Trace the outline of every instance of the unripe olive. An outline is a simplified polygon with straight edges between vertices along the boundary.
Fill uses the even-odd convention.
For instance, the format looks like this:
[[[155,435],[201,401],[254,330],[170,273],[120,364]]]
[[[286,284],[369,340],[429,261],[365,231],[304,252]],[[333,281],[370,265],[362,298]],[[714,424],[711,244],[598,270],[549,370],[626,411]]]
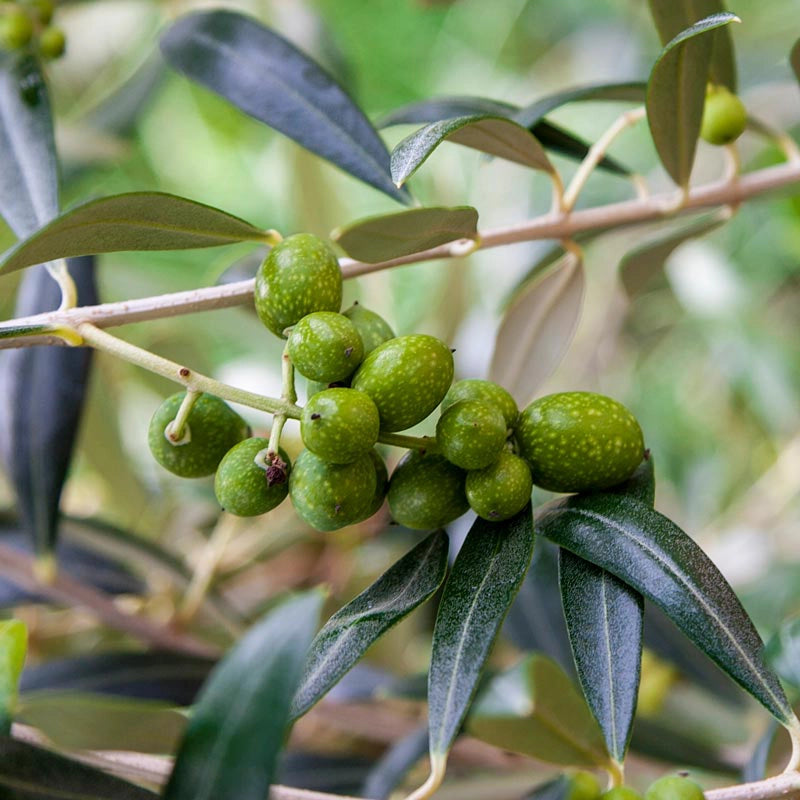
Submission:
[[[55,3],[51,0],[30,0],[30,4],[35,12],[40,24],[47,25],[51,22],[55,9]]]
[[[387,494],[389,481],[388,471],[385,462],[379,453],[373,448],[369,453],[371,459],[375,468],[376,474],[376,486],[372,501],[363,515],[362,519],[367,519],[375,514],[382,506]]]
[[[291,463],[286,453],[280,448],[276,459],[271,461],[267,458],[263,463],[257,463],[256,456],[268,448],[269,440],[265,438],[253,437],[241,441],[227,452],[220,463],[215,476],[215,493],[220,506],[226,511],[239,516],[256,516],[267,512],[278,506],[288,494],[288,479],[291,469]]]
[[[256,274],[254,300],[257,313],[267,328],[283,339],[285,329],[295,324],[306,315],[316,311],[340,311],[342,297],[342,276],[336,257],[330,248],[320,239],[312,234],[302,233],[288,237],[272,248]]]
[[[352,373],[361,362],[363,357],[363,344],[354,324],[344,315],[327,310],[306,315],[292,328],[287,345],[289,357],[299,373],[312,380],[329,383],[345,379]]]
[[[701,125],[700,136],[706,141],[714,145],[724,145],[735,141],[745,130],[747,122],[747,111],[741,100],[726,87],[709,85],[706,96]]]
[[[332,531],[361,520],[374,502],[377,481],[375,465],[369,453],[364,454],[350,464],[338,465],[325,461],[306,448],[298,457],[290,474],[289,491],[292,502],[298,515],[314,528],[320,531]]]
[[[522,412],[516,431],[520,454],[530,465],[534,484],[554,492],[578,492],[608,488],[630,477],[644,456],[643,434],[637,421],[628,409],[612,398],[589,392],[565,392],[542,397],[531,404]]]
[[[665,776],[655,781],[646,791],[644,795],[644,800],[704,800],[704,794],[702,788],[695,782],[685,777],[675,776]]]
[[[397,465],[391,477],[387,496],[392,518],[398,523],[409,528],[423,530],[439,528],[449,523],[467,511],[469,506],[465,492],[466,473],[438,454],[409,451]]]
[[[60,28],[54,27],[47,27],[41,33],[39,37],[39,49],[43,56],[48,59],[56,59],[62,56],[66,49],[66,37],[64,33]]]
[[[321,458],[332,463],[345,464],[352,462],[365,453],[370,452],[377,440],[379,429],[379,415],[375,404],[365,393],[349,388],[334,388],[321,391],[309,399],[303,411],[301,421],[301,436],[306,447]]]
[[[583,770],[579,770],[568,777],[568,786],[563,800],[596,800],[600,797],[601,791],[600,783],[593,773]]]
[[[498,384],[487,380],[479,379],[464,379],[456,382],[451,386],[442,402],[441,408],[443,413],[448,408],[455,403],[462,400],[478,400],[498,407],[503,415],[508,428],[512,428],[518,420],[519,411],[515,400],[507,390]]]
[[[381,429],[387,431],[397,431],[406,429],[425,419],[440,403],[452,381],[454,368],[452,353],[444,343],[432,336],[420,334],[392,338],[379,346],[367,356],[352,378],[352,387],[368,394],[377,406],[381,421]]]
[[[614,787],[604,792],[600,795],[600,800],[642,800],[641,795],[637,792],[629,787],[623,786],[617,786],[619,787]]]
[[[362,340],[364,349],[364,357],[379,345],[395,336],[394,332],[385,320],[378,314],[356,303],[343,312],[354,324]]]
[[[502,413],[497,407],[480,401],[462,400],[449,407],[441,416],[436,426],[436,439],[439,452],[452,463],[464,469],[480,469],[487,466],[495,460],[503,448],[506,440],[506,424]]]
[[[13,50],[22,48],[30,42],[34,32],[33,22],[24,10],[16,8],[12,8],[0,15],[0,43],[5,47]]]
[[[235,445],[249,435],[249,429],[245,421],[221,399],[208,394],[199,395],[187,418],[182,437],[177,441],[172,440],[166,430],[175,417],[183,401],[185,393],[178,393],[166,399],[155,412],[149,426],[148,441],[151,452],[158,463],[171,472],[182,477],[202,477],[213,473],[226,453]]]
[[[485,468],[468,472],[466,480],[466,494],[471,508],[482,518],[491,521],[500,521],[509,518],[523,509],[530,500],[532,488],[532,480],[529,466],[522,458],[504,450],[494,462]]]

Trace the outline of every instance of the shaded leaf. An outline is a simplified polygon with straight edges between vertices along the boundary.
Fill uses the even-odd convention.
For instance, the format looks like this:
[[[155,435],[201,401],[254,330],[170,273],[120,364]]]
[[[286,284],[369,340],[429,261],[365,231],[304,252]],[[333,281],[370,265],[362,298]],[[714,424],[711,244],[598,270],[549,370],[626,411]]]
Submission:
[[[0,327],[0,339],[7,338],[15,338],[25,336],[45,335],[53,330],[48,325],[21,325],[7,324]]]
[[[782,722],[794,720],[793,712],[774,673],[763,663],[761,639],[732,589],[716,567],[694,541],[672,522],[645,504],[628,497],[600,493],[586,496],[574,496],[555,503],[539,519],[539,531],[556,543],[615,575],[662,608],[689,638]]]
[[[279,35],[251,18],[232,11],[210,11],[189,14],[176,21],[161,39],[161,48],[168,62],[192,80],[219,94],[243,111],[282,133],[363,181],[401,202],[408,202],[407,194],[398,190],[390,179],[388,151],[370,121],[336,81],[316,63]]]
[[[560,259],[550,271],[525,286],[507,309],[497,335],[489,372],[489,379],[505,387],[515,398],[521,408],[527,404],[543,381],[553,372],[561,361],[576,330],[582,307],[585,288],[585,275],[582,261],[570,251]]]
[[[585,697],[603,732],[608,752],[620,764],[624,759],[630,737],[637,701],[641,664],[642,641],[643,599],[640,594],[606,571],[563,549],[560,553],[559,570],[563,607],[580,683]]]
[[[13,619],[0,622],[0,735],[8,735],[15,710],[17,701],[19,680],[24,664],[27,651],[27,630],[22,620]]]
[[[646,104],[648,122],[653,140],[660,159],[667,172],[680,187],[688,186],[700,130],[710,63],[716,30],[738,19],[734,14],[720,13],[706,18],[679,33],[667,44],[653,67],[648,83]]]
[[[683,30],[700,20],[726,10],[724,0],[649,0],[650,10],[663,47]],[[732,92],[736,93],[736,67],[731,34],[729,29],[719,30],[715,37],[710,67],[710,79],[715,83],[727,86]]]
[[[530,131],[505,117],[484,115],[453,118],[432,123],[407,136],[395,147],[391,155],[391,177],[397,185],[401,185],[412,176],[442,142],[449,141],[487,153],[522,165],[552,173],[553,168],[540,144]]]
[[[273,779],[277,757],[283,744],[292,696],[298,684],[305,655],[312,638],[322,600],[320,592],[309,592],[287,600],[269,613],[244,636],[214,670],[198,698],[164,795],[165,800],[206,800],[223,797],[235,797],[239,800],[263,800]]]
[[[789,60],[796,77],[800,82],[800,39],[798,39],[793,46],[790,52]]]
[[[609,760],[602,733],[579,691],[555,662],[540,654],[531,654],[511,669],[494,677],[481,689],[473,705],[467,724],[469,733],[493,745],[552,763],[574,766],[595,767],[607,765]]]
[[[570,776],[566,775],[559,775],[559,776],[536,786],[532,791],[525,795],[524,800],[567,800],[568,794],[573,784]]]
[[[583,160],[589,152],[590,146],[586,141],[565,129],[546,120],[540,120],[531,127],[532,132],[537,138],[542,146],[563,156],[579,161]],[[605,155],[598,161],[598,166],[613,174],[627,176],[631,174],[630,170],[611,156]]]
[[[279,764],[277,782],[295,789],[303,789],[313,792],[322,792],[337,795],[355,795],[374,763],[374,759],[360,755],[346,753],[341,755],[292,750],[283,753]]]
[[[156,800],[157,795],[123,780],[39,747],[7,737],[0,737],[0,795],[5,800],[63,800],[67,798],[79,798],[83,800]]]
[[[795,617],[784,622],[767,644],[765,651],[765,657],[770,665],[784,681],[790,684],[796,689],[800,689],[800,617]]]
[[[90,348],[56,347],[32,347],[6,351],[0,355],[0,385],[4,387],[5,404],[0,407],[0,454],[17,497],[20,516],[39,553],[50,552],[55,545],[58,526],[59,500],[69,464],[86,392],[91,356]],[[60,289],[44,267],[40,266],[26,275],[20,286],[16,308],[16,316],[24,316],[57,308],[61,300]],[[72,260],[69,265],[81,304],[90,305],[97,302],[93,259]]]
[[[400,739],[387,749],[376,764],[369,771],[358,795],[371,800],[388,800],[394,789],[398,787],[409,772],[428,751],[428,730],[427,725],[423,725]]]
[[[770,720],[764,732],[759,738],[749,758],[742,769],[741,780],[748,783],[762,780],[767,777],[767,770],[769,759],[769,755],[777,733],[780,728],[776,720]]]
[[[134,192],[94,200],[66,212],[8,252],[0,265],[0,274],[65,257],[124,251],[174,250],[212,247],[247,241],[264,241],[265,233],[247,222],[218,209],[170,194],[155,192]]]
[[[445,587],[435,623],[428,686],[430,749],[432,760],[448,753],[464,719],[498,630],[520,586],[531,560],[533,545],[533,526],[531,510],[529,506],[517,515],[504,522],[488,522],[479,518],[474,522],[454,563]]]
[[[465,206],[452,208],[434,207],[413,209],[393,214],[371,217],[337,229],[330,235],[350,257],[368,263],[376,263],[423,251],[436,246],[461,239],[477,239],[478,212],[472,207]]]
[[[439,531],[430,535],[402,558],[369,587],[331,617],[315,638],[310,649],[290,713],[293,719],[303,714],[326,694],[331,687],[361,658],[368,648],[390,628],[431,597],[441,584],[447,568],[448,538],[444,532]]]
[[[58,170],[48,92],[36,59],[30,54],[20,55],[0,55],[0,162],[4,166],[0,172],[0,212],[18,237],[25,237],[45,224],[58,213]]]

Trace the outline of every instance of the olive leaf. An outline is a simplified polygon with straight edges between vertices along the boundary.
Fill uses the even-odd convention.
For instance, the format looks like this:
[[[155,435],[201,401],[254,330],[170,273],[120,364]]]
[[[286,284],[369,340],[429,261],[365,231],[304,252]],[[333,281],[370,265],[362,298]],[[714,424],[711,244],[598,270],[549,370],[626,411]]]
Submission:
[[[15,713],[18,693],[18,686],[27,651],[27,630],[22,620],[12,619],[0,622],[0,735],[6,736],[10,733],[11,723]]]
[[[370,770],[365,779],[358,796],[378,800],[388,800],[395,788],[399,785],[414,766],[428,752],[428,732],[427,725],[423,725],[400,739],[390,746]]]
[[[790,52],[789,58],[790,64],[799,82],[800,80],[800,39],[798,39],[793,46]]]

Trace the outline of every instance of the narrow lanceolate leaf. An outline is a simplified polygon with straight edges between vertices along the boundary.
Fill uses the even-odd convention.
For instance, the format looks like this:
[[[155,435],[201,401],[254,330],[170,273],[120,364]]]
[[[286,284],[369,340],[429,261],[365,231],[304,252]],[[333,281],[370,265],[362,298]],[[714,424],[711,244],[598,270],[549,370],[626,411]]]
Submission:
[[[402,202],[408,202],[408,196],[396,188],[390,179],[388,151],[370,121],[337,82],[315,62],[279,35],[251,18],[232,11],[210,11],[190,14],[178,20],[161,39],[161,48],[168,62],[192,80],[214,91],[245,112],[296,141],[301,145],[363,181]]]
[[[465,206],[452,208],[437,207],[413,209],[393,214],[371,217],[334,231],[331,236],[350,257],[368,263],[375,263],[423,251],[436,246],[461,239],[475,239],[477,235],[478,212],[472,207]]]
[[[521,753],[552,763],[572,766],[601,767],[610,764],[602,733],[580,693],[559,666],[548,658],[538,653],[528,656],[513,668],[492,678],[481,689],[471,710],[467,725],[469,733],[495,746]]]
[[[15,619],[0,622],[0,735],[8,735],[15,710],[19,680],[24,663],[27,650],[27,631],[23,622]]]
[[[602,730],[609,753],[618,762],[623,762],[630,737],[636,706],[641,666],[643,603],[642,596],[610,573],[563,549],[560,552],[559,573],[564,612],[580,683],[587,701]]]
[[[362,593],[332,616],[315,638],[306,660],[303,674],[292,704],[291,713],[292,719],[302,715],[328,692],[349,669],[354,666],[370,646],[390,628],[433,595],[443,580],[447,568],[448,536],[440,531],[432,534],[410,551]]]
[[[701,20],[678,34],[667,44],[653,67],[648,83],[646,106],[649,126],[658,155],[665,169],[679,186],[684,187],[688,185],[694,159],[701,123],[715,34],[718,29],[738,19],[734,14],[720,13]]]
[[[5,800],[157,800],[157,795],[140,787],[96,769],[39,747],[4,736],[0,738],[0,796]]]
[[[35,58],[30,55],[6,55],[0,57],[0,184],[0,213],[18,237],[24,237],[41,227],[58,213],[58,168],[56,159],[53,128],[47,89]]]
[[[84,400],[88,380],[91,352],[88,348],[34,347],[4,351],[0,360],[0,383],[3,387],[5,403],[0,406],[0,453],[16,495],[21,519],[39,553],[50,552],[56,543],[59,499],[70,461]],[[40,266],[27,274],[21,283],[16,310],[19,317],[57,308],[60,302],[60,290],[44,267]],[[77,287],[79,304],[90,305],[97,302],[93,259],[78,259],[70,262],[70,272]]]
[[[555,370],[565,353],[577,327],[582,307],[585,288],[585,276],[582,261],[572,252],[564,255],[549,272],[523,287],[506,312],[498,332],[489,373],[490,380],[504,385],[522,407],[527,404],[543,381]]]
[[[387,749],[381,757],[369,771],[358,794],[359,797],[368,798],[372,800],[388,800],[393,792],[415,765],[428,752],[428,731],[427,726],[423,725],[400,739]]]
[[[538,531],[561,546],[612,573],[663,609],[685,634],[748,692],[758,700],[780,721],[787,725],[795,717],[777,678],[765,663],[762,654],[763,644],[749,617],[724,577],[697,544],[671,521],[645,504],[629,497],[598,493],[594,495],[576,496],[560,501],[545,511],[538,522]]]
[[[495,637],[527,571],[531,559],[534,539],[531,509],[528,507],[509,520],[495,523],[478,519],[473,525],[456,559],[444,590],[435,625],[428,688],[430,750],[433,762],[439,760],[448,753],[465,717]]]
[[[795,43],[790,52],[789,60],[796,77],[800,82],[800,38]]]
[[[107,197],[92,201],[66,212],[8,252],[0,265],[0,274],[65,257],[124,251],[176,250],[211,247],[247,241],[264,241],[265,232],[221,210],[173,195],[155,192],[138,192]]]
[[[724,0],[649,0],[650,9],[663,47],[682,31],[702,19],[726,11]],[[736,92],[737,75],[732,38],[729,29],[719,30],[715,37],[710,68],[710,79],[715,83],[727,86],[732,92]]]
[[[288,600],[273,610],[243,637],[214,671],[202,691],[195,706],[164,795],[165,800],[209,800],[234,796],[239,800],[264,800],[273,779],[277,757],[283,745],[290,705],[315,628],[322,600],[320,592],[310,592]]]
[[[46,335],[54,330],[47,325],[22,325],[8,324],[6,325],[0,325],[0,339],[9,338],[16,338],[29,336]]]
[[[553,168],[540,143],[526,128],[502,116],[473,115],[434,122],[422,128],[404,139],[396,146],[391,155],[391,177],[397,185],[401,185],[412,176],[438,146],[445,141],[450,141],[535,169],[553,172]]]

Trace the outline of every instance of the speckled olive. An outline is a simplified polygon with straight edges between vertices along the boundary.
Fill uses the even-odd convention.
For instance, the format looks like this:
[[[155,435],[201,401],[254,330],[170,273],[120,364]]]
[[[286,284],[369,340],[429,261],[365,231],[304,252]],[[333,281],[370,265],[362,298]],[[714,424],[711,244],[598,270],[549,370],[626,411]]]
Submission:
[[[269,463],[265,460],[260,463],[255,459],[257,455],[268,448],[269,440],[265,438],[253,437],[240,442],[227,452],[220,463],[215,476],[215,493],[220,506],[226,511],[239,516],[256,516],[267,512],[278,506],[288,494],[288,479],[291,469],[291,463],[286,453],[280,448],[278,454],[279,461]]]
[[[464,400],[476,400],[497,406],[503,415],[507,428],[512,428],[518,419],[519,411],[515,400],[507,390],[498,384],[487,380],[477,379],[464,379],[456,382],[451,386],[442,402],[442,412],[457,402]]]
[[[438,454],[408,451],[397,465],[391,476],[387,498],[392,516],[397,523],[412,529],[427,530],[442,527],[466,512],[469,507],[465,492],[466,473]]]
[[[655,781],[646,791],[644,795],[644,800],[704,800],[704,794],[702,788],[695,782],[685,777],[679,776],[665,776]]]
[[[388,472],[385,461],[374,447],[369,453],[371,459],[375,468],[376,474],[376,486],[372,501],[363,515],[362,519],[367,519],[375,514],[382,506],[387,494],[389,479]]]
[[[365,308],[356,302],[355,304],[343,312],[354,324],[363,342],[364,354],[366,356],[382,343],[394,338],[395,334],[386,321],[377,313]]]
[[[522,412],[516,431],[520,454],[530,464],[534,484],[554,492],[577,492],[608,488],[630,477],[643,458],[644,448],[642,431],[636,419],[627,408],[612,398],[589,392],[566,392],[543,397],[532,403]]]
[[[441,416],[436,426],[436,441],[439,452],[452,463],[464,469],[472,470],[486,467],[497,458],[504,446],[506,439],[506,425],[503,415],[497,407],[480,401],[462,400],[449,407]]]
[[[468,471],[466,479],[466,494],[471,508],[482,518],[491,521],[499,521],[507,519],[522,510],[530,500],[532,488],[532,480],[529,466],[522,458],[504,450],[495,461],[483,469]]]
[[[288,237],[272,248],[256,274],[254,298],[256,310],[261,320],[270,331],[283,338],[285,329],[295,324],[306,315],[316,311],[340,311],[342,298],[342,277],[338,262],[334,254],[322,240],[312,234],[302,233]]]
[[[333,312],[323,311],[309,314],[304,317],[292,328],[287,345],[289,356],[296,370],[302,375],[312,380],[329,383],[345,379],[352,374],[363,358],[363,343],[354,325],[346,316]]]
[[[706,95],[701,125],[700,137],[711,144],[720,146],[733,142],[744,132],[747,122],[747,111],[741,100],[726,87],[722,86],[709,85]]]
[[[182,437],[174,443],[165,432],[168,425],[174,420],[186,393],[178,393],[166,399],[155,412],[149,426],[148,441],[151,452],[158,463],[171,472],[182,477],[194,478],[213,474],[225,454],[236,444],[249,435],[249,430],[245,421],[221,399],[208,394],[200,395],[189,413]]]
[[[568,777],[568,783],[563,800],[597,800],[601,793],[600,783],[595,775],[585,770],[579,770]]]
[[[425,419],[440,403],[451,383],[454,369],[452,353],[444,343],[432,336],[421,334],[396,337],[383,343],[370,353],[356,372],[352,381],[352,387],[365,392],[374,400],[379,412],[382,430],[399,431],[408,428]]]
[[[374,501],[377,478],[374,461],[368,452],[350,464],[338,465],[325,461],[306,448],[298,457],[290,474],[289,491],[291,500],[298,515],[314,528],[320,531],[332,531],[362,520]]]
[[[341,464],[350,463],[371,450],[377,439],[379,431],[379,417],[377,408],[368,395],[351,388],[333,388],[321,391],[309,399],[303,411],[301,421],[301,436],[306,447],[321,458],[332,463]]]

